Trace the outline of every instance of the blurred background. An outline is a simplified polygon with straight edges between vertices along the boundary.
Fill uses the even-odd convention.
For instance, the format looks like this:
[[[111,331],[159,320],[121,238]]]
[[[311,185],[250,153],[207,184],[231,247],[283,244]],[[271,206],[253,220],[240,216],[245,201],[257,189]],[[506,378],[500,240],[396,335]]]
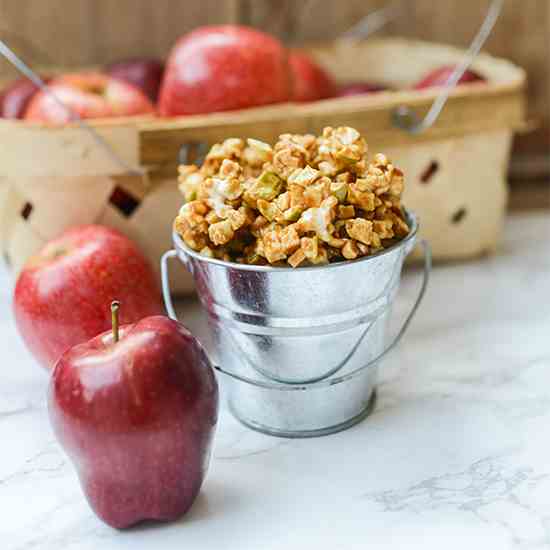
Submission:
[[[298,2],[290,0],[98,0],[47,0],[0,0],[0,32],[6,40],[35,65],[60,65],[67,67],[101,64],[124,58],[144,55],[165,57],[177,37],[200,25],[219,23],[240,23],[254,26],[273,33],[290,45],[330,40],[339,36],[358,22],[367,14],[388,4],[385,0],[305,0]],[[550,1],[507,0],[502,14],[485,48],[492,54],[510,59],[527,70],[529,82],[529,123],[523,134],[516,137],[510,172],[511,197],[510,204],[511,209],[545,208],[550,206],[550,63]],[[443,3],[435,3],[431,0],[402,1],[403,15],[378,32],[376,36],[393,35],[417,38],[466,47],[479,27],[489,3],[485,0],[449,0]],[[0,61],[0,78],[14,73],[5,61]]]

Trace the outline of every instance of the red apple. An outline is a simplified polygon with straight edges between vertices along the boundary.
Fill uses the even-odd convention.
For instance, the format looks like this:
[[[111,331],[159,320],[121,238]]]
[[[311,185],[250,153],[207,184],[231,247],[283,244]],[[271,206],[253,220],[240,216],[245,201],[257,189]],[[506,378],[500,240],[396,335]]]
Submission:
[[[299,102],[308,102],[333,97],[336,93],[336,84],[330,75],[309,56],[305,53],[297,51],[292,51],[289,56],[289,62],[292,73],[293,81],[293,91],[292,100]]]
[[[39,90],[39,89],[33,82],[26,78],[20,78],[11,83],[3,92],[0,98],[0,118],[15,119],[19,119],[23,118],[24,113],[30,101]],[[47,78],[42,77],[45,82],[48,82]]]
[[[100,518],[115,528],[124,528],[148,519],[164,521],[177,519],[189,509],[200,489],[208,467],[218,411],[218,387],[210,362],[198,341],[180,324],[165,317],[155,316],[121,328],[117,343],[111,330],[67,351],[58,362],[51,379],[49,391],[49,413],[54,432],[77,469],[81,485],[91,507]]]
[[[238,109],[288,101],[291,94],[291,80],[286,50],[276,38],[244,26],[226,25],[200,28],[180,38],[172,50],[168,60],[160,92],[159,111],[162,116],[197,114]]]
[[[431,71],[426,75],[417,83],[412,87],[417,90],[439,86],[444,86],[457,66],[443,66]],[[466,71],[459,80],[457,84],[467,84],[469,83],[485,81],[486,79],[478,73],[472,70],[466,70]]]
[[[50,242],[34,257],[28,262],[17,280],[14,296],[14,312],[17,326],[27,346],[42,366],[51,369],[65,350],[85,341],[110,328],[109,303],[116,298],[124,301],[123,323],[131,323],[151,315],[157,315],[163,312],[157,282],[151,266],[133,242],[115,230],[104,227],[91,225],[72,228]]]
[[[111,76],[127,82],[139,89],[154,103],[156,103],[164,70],[164,65],[160,60],[148,58],[134,58],[120,61],[109,65],[105,68],[105,72]]]
[[[69,74],[56,78],[50,82],[49,89],[61,102],[69,107],[81,118],[98,118],[135,115],[154,112],[154,106],[142,92],[133,86],[116,78],[96,72],[81,73]],[[71,121],[71,113],[65,109],[48,93],[40,91],[32,99],[25,113],[24,119],[49,123],[62,124]]]
[[[339,87],[337,94],[338,97],[342,97],[360,95],[376,93],[389,90],[389,88],[381,84],[365,81],[359,81],[345,84]]]

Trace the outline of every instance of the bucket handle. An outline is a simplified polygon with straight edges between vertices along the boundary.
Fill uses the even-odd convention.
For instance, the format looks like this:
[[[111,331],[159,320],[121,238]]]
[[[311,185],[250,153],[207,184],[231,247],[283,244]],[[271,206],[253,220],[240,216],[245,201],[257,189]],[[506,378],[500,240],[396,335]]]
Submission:
[[[422,240],[420,244],[423,254],[423,270],[421,286],[417,298],[392,342],[377,356],[364,365],[347,374],[332,378],[326,378],[317,382],[304,384],[272,383],[250,378],[224,369],[220,366],[214,365],[216,370],[238,381],[266,389],[282,391],[302,391],[334,385],[352,378],[376,364],[385,356],[396,347],[406,332],[421,303],[427,288],[432,265],[432,258],[430,245],[426,240]],[[168,316],[174,320],[178,320],[173,304],[170,293],[169,270],[168,260],[178,256],[177,251],[172,249],[166,252],[161,259],[161,268],[162,290]]]

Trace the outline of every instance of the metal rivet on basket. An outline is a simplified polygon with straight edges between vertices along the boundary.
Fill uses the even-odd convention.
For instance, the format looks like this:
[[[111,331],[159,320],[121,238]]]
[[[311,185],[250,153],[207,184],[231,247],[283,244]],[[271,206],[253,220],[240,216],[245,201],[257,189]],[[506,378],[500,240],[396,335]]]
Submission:
[[[26,202],[20,212],[21,216],[24,220],[27,220],[30,216],[33,210],[33,206],[30,202]]]
[[[456,224],[460,223],[463,220],[467,214],[467,210],[465,207],[461,207],[452,215],[451,219],[451,223]]]
[[[116,186],[111,194],[109,198],[109,203],[119,210],[125,217],[130,217],[133,213],[138,207],[140,203],[138,199],[137,199],[120,186]]]
[[[392,111],[391,116],[392,121],[393,125],[400,129],[413,133],[416,133],[416,129],[419,124],[419,120],[415,112],[405,105],[401,105]]]
[[[208,145],[204,142],[196,142],[188,142],[182,145],[179,151],[178,158],[179,164],[187,165],[192,164],[198,165],[202,163],[205,157],[208,152]]]
[[[429,183],[433,176],[437,173],[439,169],[439,165],[438,161],[433,160],[422,173],[420,177],[420,181],[425,184]]]

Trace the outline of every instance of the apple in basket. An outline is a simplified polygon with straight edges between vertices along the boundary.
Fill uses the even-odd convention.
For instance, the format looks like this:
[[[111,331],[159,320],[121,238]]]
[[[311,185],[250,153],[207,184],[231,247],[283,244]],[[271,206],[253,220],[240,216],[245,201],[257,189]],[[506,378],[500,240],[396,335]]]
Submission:
[[[417,90],[439,86],[444,86],[457,66],[450,65],[448,66],[442,66],[431,71],[427,74],[418,82],[412,87]],[[457,84],[466,84],[476,82],[482,82],[486,80],[483,76],[476,72],[468,69],[465,72],[458,81]]]
[[[168,59],[159,97],[159,113],[163,116],[188,115],[238,109],[288,101],[291,95],[291,79],[286,50],[276,38],[248,27],[232,25],[202,27],[180,38],[173,48]]]
[[[30,101],[39,90],[37,86],[30,80],[26,78],[20,78],[11,83],[0,95],[0,118],[13,119],[19,119],[23,118],[26,109]],[[45,82],[47,82],[47,78],[42,77]]]
[[[360,81],[356,82],[353,82],[341,85],[336,94],[339,97],[343,97],[361,95],[371,94],[389,90],[387,86],[381,84],[365,81]]]
[[[293,90],[292,99],[297,102],[308,102],[333,97],[336,93],[336,84],[330,75],[307,54],[299,51],[291,51],[289,55],[289,62],[292,73],[293,83]]]
[[[163,310],[160,299],[160,293],[152,267],[133,242],[115,230],[99,226],[90,225],[70,229],[49,243],[27,263],[18,278],[14,293],[14,314],[18,329],[26,345],[43,367],[52,368],[65,350],[85,341],[110,328],[109,304],[116,298],[125,301],[121,322],[132,323],[148,316],[161,314]]]
[[[26,110],[24,118],[28,120],[49,123],[61,124],[69,122],[72,117],[71,111],[81,118],[99,118],[145,114],[154,112],[154,107],[150,100],[138,89],[132,85],[119,79],[97,72],[67,74],[53,79],[48,85],[50,92],[40,91],[32,98]],[[65,109],[63,105],[69,106],[70,110]]]
[[[120,61],[109,65],[105,68],[105,72],[111,76],[125,81],[139,89],[154,103],[156,103],[164,70],[164,66],[161,60],[150,58],[134,58]]]
[[[218,387],[212,367],[200,344],[180,323],[161,316],[149,317],[131,325],[122,326],[119,331],[115,302],[113,310],[113,329],[67,351],[56,365],[49,386],[49,415],[55,434],[76,467],[81,485],[91,507],[100,518],[115,528],[125,528],[144,520],[167,521],[177,519],[189,509],[200,489],[208,467],[218,412]]]

